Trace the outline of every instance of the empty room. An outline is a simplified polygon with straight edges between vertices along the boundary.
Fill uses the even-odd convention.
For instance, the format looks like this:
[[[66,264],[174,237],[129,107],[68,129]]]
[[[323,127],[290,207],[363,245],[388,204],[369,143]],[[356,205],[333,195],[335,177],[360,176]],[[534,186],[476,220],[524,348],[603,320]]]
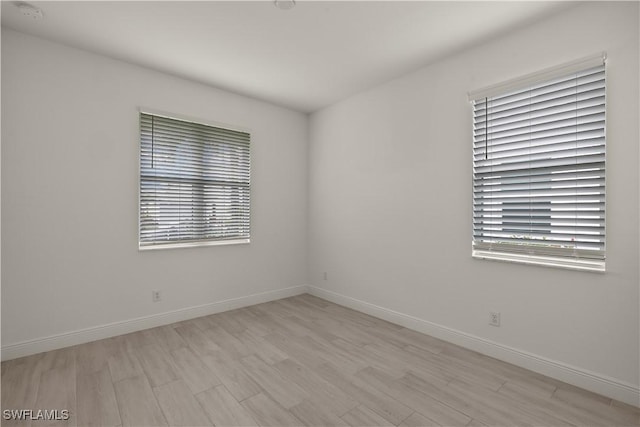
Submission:
[[[1,6],[1,399],[4,426],[640,426],[640,3],[633,1],[262,1],[2,1]]]

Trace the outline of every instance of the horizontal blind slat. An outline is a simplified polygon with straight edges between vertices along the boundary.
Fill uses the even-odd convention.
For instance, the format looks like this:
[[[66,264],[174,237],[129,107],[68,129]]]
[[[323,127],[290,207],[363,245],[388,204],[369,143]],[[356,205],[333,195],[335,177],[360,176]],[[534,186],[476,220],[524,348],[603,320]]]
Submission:
[[[605,107],[605,67],[599,66],[576,72],[485,99],[476,99],[473,103],[473,249],[577,258],[604,259],[605,239]]]
[[[140,113],[140,221],[139,238],[140,246],[150,246],[183,242],[190,243],[214,240],[248,239],[250,235],[250,135],[246,132],[237,131],[144,113]]]

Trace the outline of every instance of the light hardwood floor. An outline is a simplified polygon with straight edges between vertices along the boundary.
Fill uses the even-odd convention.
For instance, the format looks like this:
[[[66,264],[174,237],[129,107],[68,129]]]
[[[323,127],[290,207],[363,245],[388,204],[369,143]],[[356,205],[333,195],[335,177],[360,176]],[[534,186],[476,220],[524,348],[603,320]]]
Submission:
[[[638,409],[384,321],[308,295],[303,295],[18,359],[2,363],[2,409],[67,409],[72,413],[68,422],[4,421],[2,425],[154,426],[165,425],[188,426],[436,426],[552,426],[585,425],[593,426],[640,425],[640,413]]]

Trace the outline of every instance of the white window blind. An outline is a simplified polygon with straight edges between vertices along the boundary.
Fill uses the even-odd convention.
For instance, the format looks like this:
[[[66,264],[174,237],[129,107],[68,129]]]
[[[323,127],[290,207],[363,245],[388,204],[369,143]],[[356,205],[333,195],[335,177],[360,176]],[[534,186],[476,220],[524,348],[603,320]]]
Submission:
[[[142,112],[140,116],[140,177],[139,200],[139,245],[141,249],[187,244],[187,245],[248,242],[250,237],[250,135],[244,132],[221,128]]]
[[[605,68],[602,59],[600,64],[515,89],[473,100],[473,256],[497,258],[504,253],[506,260],[552,264],[599,270],[604,270],[605,247]]]

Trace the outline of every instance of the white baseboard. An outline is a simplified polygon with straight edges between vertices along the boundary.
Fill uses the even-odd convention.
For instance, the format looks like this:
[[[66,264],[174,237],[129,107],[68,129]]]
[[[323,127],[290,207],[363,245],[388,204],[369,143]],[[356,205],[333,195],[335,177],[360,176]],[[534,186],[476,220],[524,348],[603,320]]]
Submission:
[[[38,353],[80,344],[168,324],[203,316],[231,310],[301,294],[308,292],[308,286],[301,285],[215,302],[156,314],[63,333],[41,338],[4,345],[1,350],[1,357],[3,361]]]
[[[640,406],[640,390],[638,386],[603,375],[501,344],[438,324],[414,317],[331,291],[313,286],[308,286],[308,292],[313,295],[324,299],[365,313],[431,336],[444,340],[495,358],[559,380],[634,406]]]

